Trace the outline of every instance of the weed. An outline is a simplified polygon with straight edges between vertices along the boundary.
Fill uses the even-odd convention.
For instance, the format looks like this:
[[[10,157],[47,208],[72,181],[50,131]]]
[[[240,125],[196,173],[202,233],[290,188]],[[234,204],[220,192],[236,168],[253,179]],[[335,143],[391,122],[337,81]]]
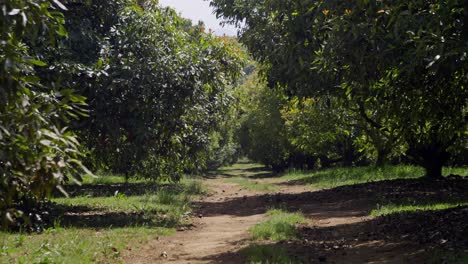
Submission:
[[[295,213],[290,213],[283,210],[277,209],[272,209],[267,212],[268,218],[267,220],[254,226],[250,230],[254,239],[257,240],[263,239],[276,240],[282,240],[293,239],[297,237],[296,223],[297,224],[306,222],[306,220],[302,214],[297,212]]]

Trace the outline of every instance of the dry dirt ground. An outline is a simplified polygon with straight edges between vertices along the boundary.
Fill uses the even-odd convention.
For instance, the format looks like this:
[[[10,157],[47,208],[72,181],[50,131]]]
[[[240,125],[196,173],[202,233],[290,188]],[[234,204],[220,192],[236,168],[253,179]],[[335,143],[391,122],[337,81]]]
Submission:
[[[455,252],[462,252],[468,250],[468,234],[466,226],[468,215],[468,208],[459,208],[436,213],[407,214],[397,219],[386,217],[372,218],[368,213],[376,207],[377,200],[405,198],[421,195],[438,199],[447,195],[468,198],[468,185],[466,180],[455,182],[426,183],[420,180],[388,181],[351,186],[340,187],[328,190],[312,190],[306,186],[290,182],[283,182],[272,179],[270,173],[259,168],[246,165],[239,169],[231,169],[204,179],[204,183],[210,190],[210,195],[194,203],[195,212],[192,217],[192,224],[188,227],[179,229],[174,236],[161,238],[151,241],[141,248],[131,250],[124,254],[125,263],[246,263],[244,248],[253,243],[249,234],[248,229],[266,218],[265,212],[272,207],[280,207],[290,211],[300,211],[309,219],[308,223],[298,227],[300,231],[300,237],[292,241],[273,242],[265,241],[256,243],[267,244],[274,248],[284,248],[291,258],[304,263],[433,263],[432,253],[440,248]],[[278,186],[280,190],[272,193],[248,190],[234,183],[230,183],[225,179],[233,176],[249,178],[258,182],[271,183]],[[443,258],[435,262],[444,263]],[[440,228],[441,222],[447,227]]]

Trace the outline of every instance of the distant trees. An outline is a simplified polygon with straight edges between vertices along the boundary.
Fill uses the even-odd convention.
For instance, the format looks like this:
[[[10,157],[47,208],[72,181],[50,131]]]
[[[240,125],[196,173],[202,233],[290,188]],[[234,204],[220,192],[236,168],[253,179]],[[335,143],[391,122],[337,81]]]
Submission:
[[[238,133],[239,141],[244,154],[251,159],[264,164],[277,171],[283,170],[289,167],[295,167],[311,169],[317,166],[328,166],[335,163],[350,165],[357,160],[359,156],[352,142],[356,137],[356,132],[351,129],[350,118],[344,108],[337,105],[328,98],[313,99],[309,98],[300,99],[296,97],[288,98],[280,88],[269,89],[255,71],[237,91],[237,96],[241,99],[240,108],[242,112],[241,123]]]
[[[260,162],[268,166],[277,171],[283,170],[288,165],[288,161],[292,147],[288,139],[285,125],[281,115],[280,109],[284,102],[284,98],[280,92],[276,90],[266,88],[265,84],[258,79],[255,72],[247,81],[242,88],[240,96],[244,101],[241,106],[244,112],[238,134],[240,145],[246,156],[255,161]]]
[[[359,127],[381,158],[388,155],[392,148],[403,149],[408,158],[425,168],[427,177],[436,179],[441,177],[441,169],[456,148],[466,147],[468,94],[466,90],[468,78],[467,69],[467,34],[466,29],[467,1],[389,1],[385,0],[335,1],[266,1],[216,0],[212,3],[218,15],[233,23],[245,21],[245,28],[240,35],[241,40],[264,66],[269,86],[283,86],[287,92],[302,97],[324,98],[332,96],[357,117],[356,121],[367,123]]]

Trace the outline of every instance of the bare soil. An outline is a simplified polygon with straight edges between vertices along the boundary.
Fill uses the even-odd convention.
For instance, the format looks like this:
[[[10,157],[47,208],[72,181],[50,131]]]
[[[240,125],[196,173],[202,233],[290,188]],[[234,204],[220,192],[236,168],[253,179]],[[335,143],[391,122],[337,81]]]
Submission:
[[[387,181],[342,187],[326,190],[312,190],[306,186],[270,180],[273,174],[259,168],[247,168],[226,170],[205,179],[204,184],[211,190],[209,195],[201,200],[195,202],[190,226],[180,228],[174,236],[155,239],[141,248],[132,248],[124,254],[125,263],[247,263],[242,250],[254,242],[250,239],[249,228],[264,220],[266,211],[274,207],[280,207],[290,211],[300,211],[309,219],[308,223],[298,227],[300,231],[300,239],[279,242],[267,241],[259,243],[284,248],[292,258],[305,263],[446,263],[445,257],[435,258],[433,253],[440,251],[453,253],[468,252],[468,207],[463,207],[435,212],[421,212],[377,218],[369,216],[370,211],[375,208],[380,200],[395,201],[423,196],[425,200],[429,199],[462,198],[468,200],[468,181],[461,179],[454,181],[428,182],[422,179]],[[227,182],[226,177],[246,177],[261,183],[274,183],[279,187],[279,191],[272,193],[248,190]]]

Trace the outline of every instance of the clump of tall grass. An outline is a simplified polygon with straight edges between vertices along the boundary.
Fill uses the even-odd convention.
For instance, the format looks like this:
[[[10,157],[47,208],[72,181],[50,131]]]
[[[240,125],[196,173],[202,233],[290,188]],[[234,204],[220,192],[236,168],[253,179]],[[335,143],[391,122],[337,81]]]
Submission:
[[[258,240],[283,240],[292,239],[296,238],[298,234],[296,227],[297,224],[306,222],[306,218],[302,214],[298,212],[292,213],[279,209],[272,209],[267,212],[268,218],[267,220],[263,222],[256,225],[250,229],[253,239]]]

